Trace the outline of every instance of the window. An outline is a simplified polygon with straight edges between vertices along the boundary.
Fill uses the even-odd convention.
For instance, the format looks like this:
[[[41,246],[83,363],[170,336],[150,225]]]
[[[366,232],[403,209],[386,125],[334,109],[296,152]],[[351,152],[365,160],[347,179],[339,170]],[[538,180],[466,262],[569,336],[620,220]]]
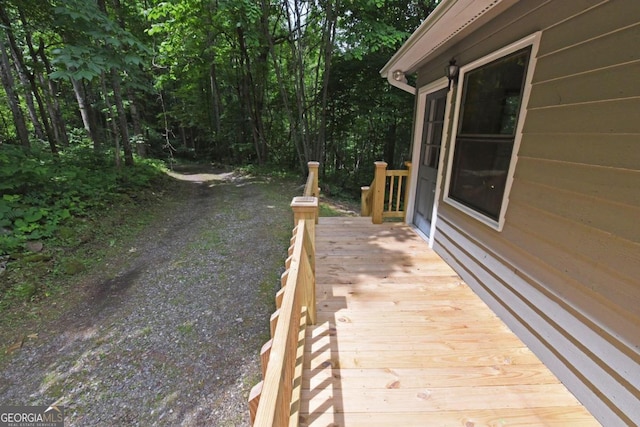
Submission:
[[[532,51],[531,41],[526,39],[461,70],[461,83],[458,96],[457,125],[454,131],[453,154],[449,160],[449,171],[446,187],[446,201],[495,228],[501,229],[512,171],[512,165],[519,135],[518,125],[525,95]]]
[[[426,101],[430,104],[425,106],[426,110],[430,112],[430,115],[425,115],[424,120],[422,136],[422,145],[426,145],[423,155],[422,164],[433,169],[437,169],[439,160],[442,136],[444,124],[444,120],[436,119],[445,116],[446,100],[446,95]]]

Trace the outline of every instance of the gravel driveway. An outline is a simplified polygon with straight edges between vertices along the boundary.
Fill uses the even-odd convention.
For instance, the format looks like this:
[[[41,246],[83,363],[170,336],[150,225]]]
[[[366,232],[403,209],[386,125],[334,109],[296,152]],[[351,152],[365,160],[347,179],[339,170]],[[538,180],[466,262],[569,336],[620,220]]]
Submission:
[[[112,272],[88,275],[83,298],[56,322],[27,339],[22,349],[8,357],[0,368],[0,404],[50,405],[55,402],[66,407],[66,426],[248,426],[247,396],[250,389],[259,379],[259,349],[268,338],[268,318],[273,309],[273,295],[278,287],[292,225],[289,203],[297,190],[292,182],[238,176],[199,170],[174,174],[181,181],[162,212],[140,236],[103,270]]]

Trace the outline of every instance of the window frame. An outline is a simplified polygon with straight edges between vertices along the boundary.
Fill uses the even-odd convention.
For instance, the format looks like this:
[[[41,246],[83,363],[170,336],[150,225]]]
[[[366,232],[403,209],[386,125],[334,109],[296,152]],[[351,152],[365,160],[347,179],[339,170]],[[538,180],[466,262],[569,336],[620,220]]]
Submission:
[[[504,226],[506,213],[521,141],[523,127],[526,120],[527,107],[531,90],[533,75],[535,68],[541,32],[537,32],[489,54],[460,68],[457,82],[456,99],[450,139],[451,143],[448,154],[443,201],[486,225],[500,232]],[[463,109],[462,102],[464,89],[462,84],[465,80],[465,74],[497,60],[501,59],[529,46],[531,47],[526,73],[519,112],[514,134],[513,144],[502,201],[499,214],[496,220],[479,211],[460,202],[449,196],[453,172],[456,143]]]

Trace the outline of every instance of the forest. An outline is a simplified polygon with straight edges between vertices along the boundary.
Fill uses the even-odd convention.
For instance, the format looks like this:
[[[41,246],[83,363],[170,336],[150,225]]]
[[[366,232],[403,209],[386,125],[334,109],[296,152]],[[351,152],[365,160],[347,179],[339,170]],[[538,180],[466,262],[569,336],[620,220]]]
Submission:
[[[389,86],[378,71],[436,5],[435,0],[5,0],[0,3],[0,164],[0,255],[10,253],[28,241],[51,236],[59,224],[89,208],[97,193],[121,193],[150,181],[160,162],[184,159],[228,165],[252,165],[304,174],[307,161],[320,161],[325,194],[357,195],[359,187],[371,181],[374,160],[384,160],[396,168],[409,157],[413,96]]]

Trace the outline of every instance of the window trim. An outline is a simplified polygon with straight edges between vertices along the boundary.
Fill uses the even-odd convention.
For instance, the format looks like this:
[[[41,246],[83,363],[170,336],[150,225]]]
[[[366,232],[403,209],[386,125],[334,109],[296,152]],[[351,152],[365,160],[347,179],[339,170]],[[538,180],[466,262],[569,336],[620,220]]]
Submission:
[[[451,143],[448,154],[443,201],[488,226],[500,232],[503,228],[516,166],[523,128],[526,120],[527,107],[530,95],[533,75],[535,68],[541,33],[540,31],[528,36],[461,67],[459,72],[454,113],[450,138]],[[532,46],[526,74],[519,113],[515,131],[513,145],[501,207],[497,221],[492,218],[449,197],[452,171],[461,111],[462,94],[463,90],[459,82],[464,82],[465,74],[489,63],[504,57],[528,46]]]

